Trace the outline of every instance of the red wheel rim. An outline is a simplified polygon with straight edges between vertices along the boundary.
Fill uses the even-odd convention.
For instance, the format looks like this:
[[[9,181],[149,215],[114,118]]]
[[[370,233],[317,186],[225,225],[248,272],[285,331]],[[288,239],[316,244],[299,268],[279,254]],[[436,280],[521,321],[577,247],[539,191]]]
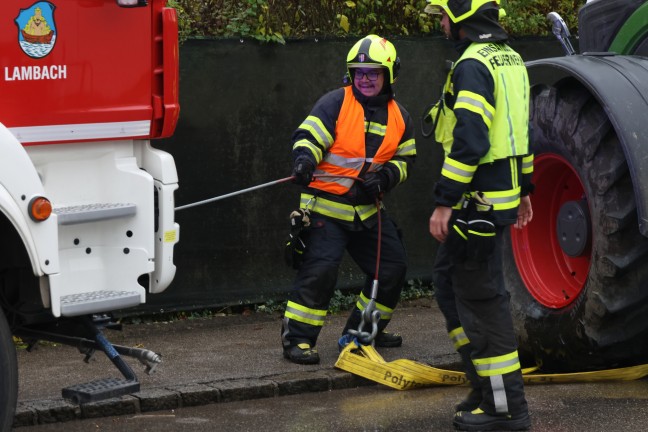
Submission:
[[[567,306],[577,298],[586,283],[591,261],[591,245],[579,257],[571,257],[564,253],[559,243],[556,232],[557,216],[562,205],[569,201],[577,201],[586,198],[584,187],[578,175],[570,163],[558,155],[546,153],[535,158],[533,182],[537,187],[532,197],[534,215],[531,223],[521,230],[511,228],[512,248],[515,261],[521,277],[531,295],[542,305],[552,308],[561,308]]]

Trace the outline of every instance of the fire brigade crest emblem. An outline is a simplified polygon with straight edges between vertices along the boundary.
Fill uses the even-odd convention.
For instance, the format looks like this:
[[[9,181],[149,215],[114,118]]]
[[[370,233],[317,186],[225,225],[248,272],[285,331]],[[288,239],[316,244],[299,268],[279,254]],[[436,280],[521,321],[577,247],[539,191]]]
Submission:
[[[21,9],[19,14],[15,21],[18,28],[18,40],[21,48],[29,57],[36,58],[41,58],[49,54],[55,45],[57,33],[54,17],[54,11],[56,6],[49,2],[45,1],[40,1],[25,9]]]

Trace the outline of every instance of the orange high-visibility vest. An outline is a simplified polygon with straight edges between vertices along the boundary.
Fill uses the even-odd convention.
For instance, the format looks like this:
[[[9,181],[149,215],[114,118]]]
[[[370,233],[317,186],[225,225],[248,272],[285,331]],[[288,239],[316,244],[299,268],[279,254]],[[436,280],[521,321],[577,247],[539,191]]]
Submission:
[[[387,127],[383,141],[376,154],[373,158],[367,158],[365,150],[365,137],[366,129],[363,106],[354,98],[350,85],[345,90],[344,100],[337,121],[335,133],[336,138],[325,157],[318,165],[315,174],[322,174],[336,176],[342,175],[358,177],[366,161],[372,164],[368,171],[377,171],[383,164],[391,159],[395,153],[405,130],[405,125],[402,114],[395,100],[390,100],[387,105],[388,113]],[[335,177],[316,178],[309,186],[333,194],[342,195],[346,193],[354,183],[354,179]]]

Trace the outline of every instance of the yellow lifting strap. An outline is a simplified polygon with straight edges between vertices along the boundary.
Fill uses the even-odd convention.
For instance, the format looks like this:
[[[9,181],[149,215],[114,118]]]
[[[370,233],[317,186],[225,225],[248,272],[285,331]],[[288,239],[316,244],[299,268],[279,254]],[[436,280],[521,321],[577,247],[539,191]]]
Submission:
[[[373,346],[357,345],[353,340],[342,351],[335,365],[338,368],[354,374],[398,390],[402,390],[439,385],[459,385],[466,384],[467,380],[464,373],[459,371],[441,369],[411,360],[403,359],[386,362]],[[634,380],[642,378],[648,375],[648,364],[629,367],[587,372],[548,374],[535,374],[536,368],[522,369],[524,382],[528,384],[541,383],[557,383],[590,382],[617,380]]]

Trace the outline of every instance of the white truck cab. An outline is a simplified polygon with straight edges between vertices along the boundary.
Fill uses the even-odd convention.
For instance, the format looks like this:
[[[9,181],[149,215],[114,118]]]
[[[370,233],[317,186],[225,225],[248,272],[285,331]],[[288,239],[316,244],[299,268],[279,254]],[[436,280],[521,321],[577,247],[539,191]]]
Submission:
[[[122,372],[125,380],[99,380],[100,385],[77,385],[63,390],[63,396],[79,403],[97,400],[139,390],[136,377],[119,356],[120,349],[104,339],[101,330],[110,320],[110,312],[146,303],[147,295],[165,291],[176,273],[172,254],[179,239],[179,227],[174,218],[174,192],[179,185],[173,156],[152,146],[151,140],[171,136],[179,115],[178,89],[179,67],[176,11],[165,6],[165,0],[2,0],[0,8],[0,148],[0,276],[0,431],[11,426],[16,400],[16,360],[11,334],[31,343],[43,338],[104,351]],[[142,349],[135,354],[152,369],[160,356]]]

